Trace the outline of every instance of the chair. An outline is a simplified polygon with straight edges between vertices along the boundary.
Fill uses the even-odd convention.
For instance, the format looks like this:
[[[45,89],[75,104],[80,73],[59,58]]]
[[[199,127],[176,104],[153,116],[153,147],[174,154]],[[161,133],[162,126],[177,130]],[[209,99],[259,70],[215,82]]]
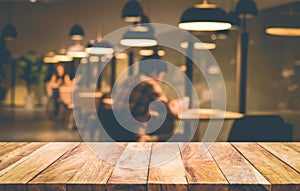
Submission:
[[[292,141],[292,125],[289,124],[285,124],[283,118],[278,115],[247,115],[242,118],[238,119],[233,123],[231,131],[229,136],[228,141],[232,142],[237,141],[245,142],[250,141],[260,142],[275,141]]]

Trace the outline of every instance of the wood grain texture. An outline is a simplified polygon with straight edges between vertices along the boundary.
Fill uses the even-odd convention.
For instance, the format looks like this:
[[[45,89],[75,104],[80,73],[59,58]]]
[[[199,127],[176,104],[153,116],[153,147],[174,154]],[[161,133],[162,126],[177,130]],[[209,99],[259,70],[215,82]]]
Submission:
[[[93,153],[89,155],[87,160],[85,163],[68,182],[67,189],[69,191],[79,191],[83,190],[87,191],[92,190],[101,191],[106,189],[105,186],[113,170],[116,163],[120,157],[125,148],[128,143],[88,143],[88,147],[92,149]]]
[[[85,163],[88,160],[89,156],[93,154],[87,147],[83,142],[80,145],[71,150],[67,152],[60,158],[52,164],[45,170],[28,183],[28,191],[47,191],[66,190],[66,184]]]
[[[223,143],[219,142],[217,143],[207,144],[209,151],[212,155],[218,165],[228,181],[230,185],[230,190],[271,190],[271,186],[269,182],[246,160],[230,143],[223,142]]]
[[[1,145],[0,152],[0,156],[2,156],[8,153],[9,153],[14,150],[27,144],[29,143],[27,142],[9,142],[7,143],[2,146]]]
[[[300,142],[286,142],[282,143],[290,147],[299,152],[300,152]]]
[[[3,171],[3,170],[14,164],[18,161],[27,156],[42,146],[46,144],[47,143],[28,143],[30,144],[23,145],[23,146],[16,149],[5,155],[0,156],[0,175],[5,173]]]
[[[299,174],[293,169],[262,147],[255,143],[232,143],[237,150],[242,153],[242,154],[267,180],[271,183],[272,191],[281,191],[283,190],[296,191],[300,190],[300,178]]]
[[[152,143],[128,143],[128,144],[117,163],[108,182],[107,190],[111,191],[114,190],[146,190],[147,186],[147,181],[149,165],[151,151],[151,147]]]
[[[149,175],[148,180],[148,190],[151,191],[169,190],[182,191],[187,190],[187,181],[186,179],[184,165],[182,161],[179,148],[176,143],[154,143],[153,145],[151,158],[150,163]]]
[[[282,143],[259,143],[259,145],[260,145],[266,149],[274,155],[280,159],[293,168],[299,173],[300,173],[300,153],[292,148]]]
[[[30,158],[29,158],[0,177],[0,183],[5,184],[12,184],[16,183],[21,184],[25,184],[55,161],[60,157],[66,152],[71,149],[78,144],[76,143],[49,143],[39,149],[37,149],[37,151],[33,153],[35,155],[30,155]]]
[[[187,179],[189,186],[189,191],[211,191],[215,190],[224,191],[228,190],[228,183],[226,179],[220,170],[206,147],[203,143],[190,143],[181,149],[181,153],[183,162],[185,167]]]

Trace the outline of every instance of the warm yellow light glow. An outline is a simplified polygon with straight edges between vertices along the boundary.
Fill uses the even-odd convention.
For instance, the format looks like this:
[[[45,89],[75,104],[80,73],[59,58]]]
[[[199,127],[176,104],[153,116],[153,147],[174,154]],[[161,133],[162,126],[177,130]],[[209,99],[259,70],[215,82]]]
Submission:
[[[57,61],[54,57],[44,57],[43,60],[44,63],[53,64],[58,63],[58,59]]]
[[[87,56],[87,53],[85,52],[68,52],[67,55],[74,58],[83,58]]]
[[[216,44],[215,43],[201,42],[195,42],[194,44],[194,48],[197,50],[211,50],[216,48]]]
[[[71,40],[78,41],[79,41],[83,40],[83,36],[81,35],[72,35],[71,38]]]
[[[87,52],[90,54],[99,55],[113,54],[114,53],[114,49],[113,48],[97,47],[96,46],[94,47],[88,48]]]
[[[74,58],[67,55],[65,55],[57,54],[59,55],[55,55],[54,58],[56,60],[59,62],[71,62],[73,59]]]
[[[115,54],[115,57],[118,59],[127,59],[128,57],[129,56],[125,53],[119,53]]]
[[[87,64],[88,63],[88,59],[86,58],[82,58],[81,60],[81,64]]]
[[[167,53],[163,50],[158,50],[157,53],[159,56],[163,56]]]
[[[84,50],[84,47],[83,46],[79,44],[75,44],[75,45],[70,46],[68,49],[67,55],[74,58],[82,58],[87,56],[87,54]]]
[[[159,43],[156,40],[152,39],[122,39],[120,42],[121,45],[132,47],[148,47],[155,46]]]
[[[141,22],[142,18],[141,16],[137,16],[133,17],[125,17],[124,20],[126,22],[132,23],[139,22],[137,23]]]
[[[286,27],[288,28],[280,27],[273,27],[271,28],[267,28],[265,31],[267,34],[281,36],[300,36],[300,28],[290,28]]]
[[[150,49],[142,49],[139,51],[139,55],[144,56],[150,56],[154,54],[154,51]]]
[[[193,46],[195,50],[211,50],[216,48],[216,44],[215,43],[203,42],[195,42]],[[187,49],[189,45],[187,41],[180,43],[180,47],[186,49]]]
[[[183,42],[181,42],[180,45],[181,48],[187,49],[188,47],[189,46],[187,41]]]
[[[181,23],[179,24],[179,28],[186,30],[195,31],[214,31],[223,30],[227,30],[231,28],[231,24],[230,23],[222,22],[187,22],[185,23]]]
[[[100,61],[99,56],[90,56],[89,61],[92,63],[96,63]]]

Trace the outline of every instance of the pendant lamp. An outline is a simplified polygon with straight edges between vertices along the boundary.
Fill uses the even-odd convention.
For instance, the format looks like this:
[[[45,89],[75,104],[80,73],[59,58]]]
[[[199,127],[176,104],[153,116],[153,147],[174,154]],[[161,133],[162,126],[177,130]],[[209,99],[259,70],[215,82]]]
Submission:
[[[126,22],[133,23],[137,22],[141,22],[142,18],[143,12],[141,5],[135,0],[129,0],[125,5],[122,11],[122,19]]]
[[[58,54],[55,55],[54,58],[55,59],[59,62],[71,62],[73,59],[73,57],[71,57],[67,55],[66,56],[67,50],[65,49],[60,49]]]
[[[95,42],[88,50],[89,55],[90,54],[97,55],[110,55],[114,53],[114,50],[110,43],[105,41]]]
[[[130,28],[123,36],[123,37],[120,42],[121,45],[131,47],[147,47],[156,46],[158,43],[156,39],[154,37],[154,33],[149,26],[149,24],[145,24],[141,25],[139,24]]]
[[[294,11],[290,9],[286,14],[281,14],[277,16],[272,16],[266,17],[266,23],[267,21],[265,32],[270,35],[280,36],[293,37],[299,37],[300,35],[300,24],[299,22],[300,18],[300,14],[295,12]]]
[[[71,39],[71,40],[78,41],[83,40],[84,36],[85,36],[83,28],[80,25],[76,24],[72,26],[70,32],[69,31],[69,35]]]
[[[17,38],[18,36],[18,35],[17,31],[15,27],[12,23],[12,10],[13,2],[10,2],[9,7],[8,15],[9,21],[7,22],[9,22],[2,30],[2,36],[7,40],[12,40]]]
[[[59,61],[54,58],[55,54],[56,53],[51,51],[49,52],[48,52],[46,56],[43,58],[43,62],[49,64],[54,64],[59,63],[57,62]]]
[[[239,18],[245,18],[249,19],[250,18],[254,18],[258,13],[256,5],[254,1],[252,0],[240,0],[237,5],[235,11]]]
[[[75,41],[79,41],[83,40],[83,39],[85,35],[83,28],[78,24],[79,18],[79,0],[76,0],[75,5],[75,12],[76,10],[75,14],[76,18],[75,16],[75,23],[71,28],[69,34],[70,38]]]
[[[193,31],[209,31],[226,30],[231,28],[231,24],[229,21],[228,16],[224,10],[220,8],[213,4],[208,4],[207,0],[204,0],[202,4],[197,4],[189,8],[185,11],[181,17],[180,23],[179,24],[179,28],[186,30]]]
[[[67,55],[74,58],[83,58],[87,56],[87,54],[84,50],[84,48],[81,44],[77,43],[69,47],[67,51]]]

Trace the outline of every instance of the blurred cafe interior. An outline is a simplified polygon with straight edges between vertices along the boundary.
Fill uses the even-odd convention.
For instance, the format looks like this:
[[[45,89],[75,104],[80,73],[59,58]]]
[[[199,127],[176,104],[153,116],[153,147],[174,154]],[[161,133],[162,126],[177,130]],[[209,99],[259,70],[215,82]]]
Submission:
[[[116,84],[121,84],[126,79],[139,73],[139,61],[145,60],[151,64],[151,60],[167,63],[168,69],[161,84],[162,90],[170,100],[184,100],[189,102],[186,109],[182,103],[180,111],[173,123],[177,128],[171,133],[178,135],[176,140],[185,141],[184,134],[192,141],[212,141],[206,135],[206,131],[218,125],[215,141],[300,141],[300,0],[174,0],[170,1],[148,0],[0,0],[0,137],[0,141],[108,141],[107,134],[121,134],[118,128],[114,129],[115,120],[107,110],[111,110],[115,101],[112,92]],[[150,137],[135,139],[141,141],[158,141],[157,136]],[[98,128],[100,120],[105,127]],[[148,41],[144,44],[140,39]],[[148,104],[147,111],[152,108]]]

